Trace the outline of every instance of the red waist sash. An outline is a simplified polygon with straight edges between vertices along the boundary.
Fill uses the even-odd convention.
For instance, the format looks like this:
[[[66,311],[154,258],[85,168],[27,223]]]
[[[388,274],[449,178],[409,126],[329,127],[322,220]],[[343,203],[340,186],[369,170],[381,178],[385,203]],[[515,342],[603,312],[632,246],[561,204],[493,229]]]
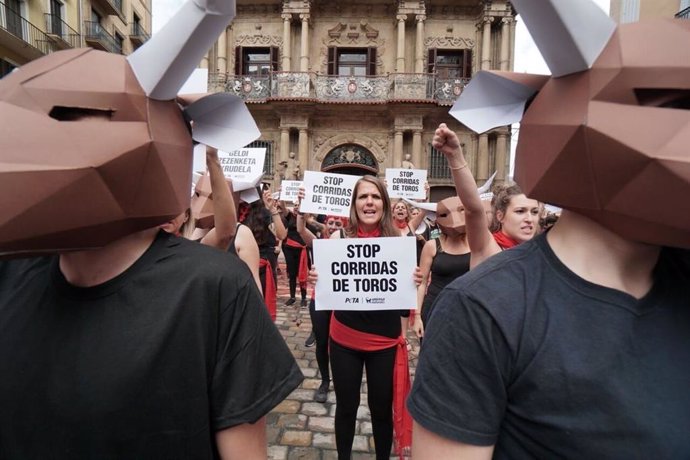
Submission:
[[[306,288],[308,277],[309,266],[308,265],[308,256],[306,246],[301,244],[294,240],[287,238],[285,244],[290,247],[297,248],[301,249],[299,264],[299,268],[298,275],[297,279],[301,288]]]
[[[410,382],[408,362],[408,354],[404,337],[392,338],[362,332],[351,328],[339,322],[333,314],[330,324],[330,336],[332,340],[339,344],[355,350],[364,351],[377,351],[397,346],[395,359],[393,380],[393,419],[395,439],[395,451],[401,459],[404,451],[409,455],[412,439],[412,419],[405,405],[405,401],[410,390]]]
[[[274,322],[276,319],[276,300],[277,290],[274,279],[272,267],[270,263],[267,259],[261,258],[259,262],[259,268],[265,268],[265,285],[264,300],[270,315]]]

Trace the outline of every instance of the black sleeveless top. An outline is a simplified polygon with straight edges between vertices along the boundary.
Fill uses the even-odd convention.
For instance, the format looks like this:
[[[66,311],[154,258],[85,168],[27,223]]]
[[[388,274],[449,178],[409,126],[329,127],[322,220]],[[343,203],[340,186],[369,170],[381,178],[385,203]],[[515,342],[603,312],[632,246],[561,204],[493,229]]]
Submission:
[[[436,297],[444,287],[457,278],[469,271],[470,265],[470,253],[458,254],[449,254],[444,252],[439,238],[435,240],[436,244],[436,254],[432,262],[431,269],[431,279],[422,307],[422,316],[426,319],[431,312],[431,307]]]
[[[236,256],[238,256],[237,250],[235,246],[235,243],[236,237],[240,227],[242,224],[238,222],[236,225],[236,231],[231,240],[227,249],[227,253],[228,252]]]

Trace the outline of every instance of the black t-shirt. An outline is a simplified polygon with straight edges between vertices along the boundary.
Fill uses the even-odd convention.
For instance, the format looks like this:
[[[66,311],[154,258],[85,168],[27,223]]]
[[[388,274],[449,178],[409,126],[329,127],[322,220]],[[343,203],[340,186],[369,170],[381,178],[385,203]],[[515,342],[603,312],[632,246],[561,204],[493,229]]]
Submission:
[[[668,268],[669,260],[663,255],[656,268],[653,289],[640,301],[625,293],[590,283],[571,272],[554,254],[543,235],[531,241],[497,255],[450,284],[438,298],[426,332],[408,408],[417,422],[442,437],[474,445],[495,445],[494,459],[553,458],[664,458],[690,458],[690,307],[687,278]]]
[[[84,289],[68,284],[59,269],[57,256],[0,262],[0,459],[121,458],[164,459],[217,458],[213,432],[261,418],[298,386],[303,377],[288,348],[270,318],[248,269],[234,256],[161,232],[148,250],[126,272],[101,285]]]

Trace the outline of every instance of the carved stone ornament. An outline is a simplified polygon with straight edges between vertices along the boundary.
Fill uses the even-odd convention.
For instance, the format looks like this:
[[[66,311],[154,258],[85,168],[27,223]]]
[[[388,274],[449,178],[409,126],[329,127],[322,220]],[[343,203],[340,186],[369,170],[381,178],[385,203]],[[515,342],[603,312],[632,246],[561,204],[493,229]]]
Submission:
[[[362,156],[364,152],[371,155],[380,164],[384,162],[387,157],[385,149],[387,145],[386,139],[372,138],[368,136],[356,134],[343,134],[331,136],[324,134],[316,136],[314,146],[316,153],[314,159],[318,162],[323,162],[327,155],[337,151],[339,155],[344,155],[342,158],[346,160],[350,154],[354,159],[357,156],[351,154],[350,150],[352,150]],[[353,147],[352,149],[346,149],[338,150],[343,146]],[[378,170],[378,165],[370,165]],[[336,163],[345,163],[348,161],[339,161]],[[341,156],[336,157],[341,158]]]

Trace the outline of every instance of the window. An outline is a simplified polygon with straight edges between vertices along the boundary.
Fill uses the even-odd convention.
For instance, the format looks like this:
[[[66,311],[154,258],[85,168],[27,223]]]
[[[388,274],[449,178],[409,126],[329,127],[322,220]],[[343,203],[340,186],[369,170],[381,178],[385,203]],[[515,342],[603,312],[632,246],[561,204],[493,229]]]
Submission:
[[[143,31],[141,25],[141,21],[139,17],[136,13],[133,13],[132,30],[132,35],[137,36],[141,36]]]
[[[123,50],[124,40],[124,36],[117,32],[116,31],[114,35],[116,44],[116,49],[115,51],[121,54],[122,54]]]
[[[271,141],[267,141],[257,140],[247,145],[246,148],[265,148],[265,158],[263,171],[265,177],[272,178],[274,174],[274,143]]]
[[[371,76],[376,75],[376,48],[372,47],[368,48],[344,48],[330,47],[328,50],[328,75],[347,76]]]
[[[4,8],[5,26],[6,30],[18,37],[23,37],[22,28],[21,5],[19,0],[7,0],[3,6]]]
[[[5,77],[3,76],[7,75],[12,72],[12,71],[16,66],[9,62],[3,59],[0,59],[0,78]]]
[[[472,51],[468,49],[456,50],[429,49],[428,58],[428,73],[436,73],[438,79],[453,79],[470,78],[472,73]]]
[[[62,29],[63,4],[58,0],[50,0],[50,11],[51,9],[50,23],[49,25],[51,33],[57,35],[62,35],[63,32]]]
[[[278,67],[279,51],[278,47],[236,47],[235,72],[236,75],[253,76],[262,76],[269,75],[271,71],[278,71]]]
[[[91,20],[92,22],[100,24],[102,19],[102,16],[96,11],[92,9],[91,12]]]
[[[430,179],[447,179],[451,177],[450,169],[449,169],[447,161],[444,155],[439,151],[434,148],[429,144],[430,151],[428,175]]]

